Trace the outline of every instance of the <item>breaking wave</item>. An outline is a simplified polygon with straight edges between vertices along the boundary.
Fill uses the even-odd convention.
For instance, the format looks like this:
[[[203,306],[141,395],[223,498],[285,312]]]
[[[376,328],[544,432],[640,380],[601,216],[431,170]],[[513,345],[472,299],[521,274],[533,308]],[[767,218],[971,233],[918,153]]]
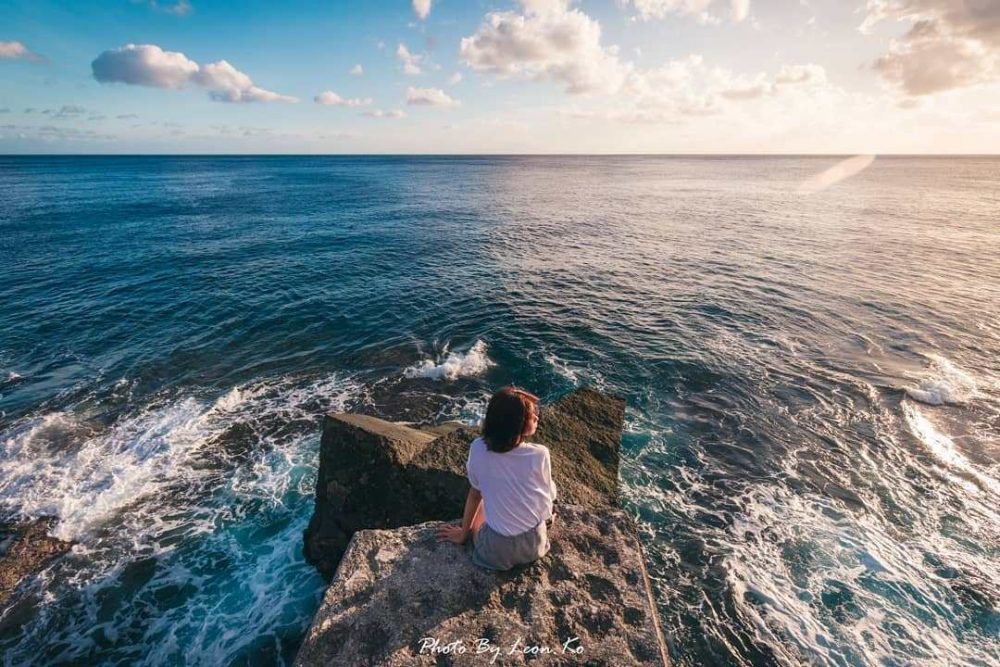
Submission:
[[[944,357],[932,355],[928,376],[920,380],[918,386],[905,389],[907,395],[915,400],[932,405],[941,405],[945,404],[960,405],[976,398],[979,394],[975,379],[970,375]]]
[[[981,470],[962,454],[951,437],[941,431],[914,405],[904,402],[903,407],[904,416],[909,429],[919,442],[925,447],[937,464],[943,468],[948,475],[958,479],[959,483],[970,483],[982,490],[990,492],[1000,498],[1000,482]]]
[[[463,377],[473,377],[483,373],[495,364],[487,355],[487,344],[482,340],[476,340],[467,352],[448,351],[447,346],[437,360],[426,359],[404,370],[403,375],[407,378],[425,378],[437,380],[453,380]]]
[[[301,559],[301,535],[310,514],[316,465],[317,417],[327,410],[343,410],[364,394],[363,387],[350,376],[333,375],[307,380],[279,377],[239,385],[211,401],[192,395],[159,401],[102,429],[67,411],[25,419],[0,435],[0,507],[6,516],[56,515],[55,535],[77,542],[70,556],[56,562],[38,581],[36,589],[64,601],[61,605],[39,605],[20,642],[4,647],[5,663],[83,661],[97,654],[144,665],[172,661],[205,664],[226,662],[246,653],[271,652],[278,663],[294,654],[296,639],[307,626],[322,587],[316,572]],[[44,655],[21,655],[44,645]]]

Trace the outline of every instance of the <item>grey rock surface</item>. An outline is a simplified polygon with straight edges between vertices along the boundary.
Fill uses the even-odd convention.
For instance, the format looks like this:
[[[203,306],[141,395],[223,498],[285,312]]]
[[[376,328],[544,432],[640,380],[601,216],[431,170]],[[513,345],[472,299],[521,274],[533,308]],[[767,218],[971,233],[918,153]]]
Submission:
[[[607,507],[561,506],[549,534],[552,548],[543,559],[501,574],[474,566],[469,557],[470,546],[435,541],[436,521],[392,530],[362,530],[356,533],[343,557],[295,662],[300,667],[335,665],[519,665],[528,662],[540,665],[667,665],[668,659],[645,569],[643,552],[632,521],[623,511]]]

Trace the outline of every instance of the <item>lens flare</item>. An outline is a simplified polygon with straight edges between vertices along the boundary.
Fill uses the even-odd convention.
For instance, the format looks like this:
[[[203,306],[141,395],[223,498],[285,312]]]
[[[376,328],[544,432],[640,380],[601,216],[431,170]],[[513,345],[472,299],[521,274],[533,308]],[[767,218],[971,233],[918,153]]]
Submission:
[[[798,190],[799,194],[811,194],[822,191],[867,169],[875,160],[875,155],[858,155],[842,161],[824,171],[809,177],[800,184]]]

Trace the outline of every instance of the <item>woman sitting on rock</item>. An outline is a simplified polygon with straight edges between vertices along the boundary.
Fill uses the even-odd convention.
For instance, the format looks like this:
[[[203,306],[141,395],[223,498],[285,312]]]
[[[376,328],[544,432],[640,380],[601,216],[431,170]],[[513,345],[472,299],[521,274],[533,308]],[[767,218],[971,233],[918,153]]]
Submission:
[[[437,530],[438,540],[463,544],[471,534],[473,541],[472,561],[477,565],[494,570],[507,570],[517,565],[531,562],[545,555],[550,547],[546,523],[552,519],[556,489],[551,474],[550,452],[545,446],[524,441],[535,433],[538,421],[538,398],[529,392],[513,387],[504,387],[494,394],[489,403],[480,436],[471,443],[467,463],[467,474],[471,487],[468,494],[461,525],[445,525]]]

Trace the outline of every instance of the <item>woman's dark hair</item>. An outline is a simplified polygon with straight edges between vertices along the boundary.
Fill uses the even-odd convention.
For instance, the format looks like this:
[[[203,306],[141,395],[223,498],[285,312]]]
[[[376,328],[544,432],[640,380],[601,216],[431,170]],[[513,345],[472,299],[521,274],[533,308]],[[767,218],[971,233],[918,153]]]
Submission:
[[[490,451],[501,453],[508,452],[522,443],[531,415],[537,415],[538,397],[522,389],[510,386],[506,386],[497,391],[490,400],[482,427],[482,436]]]

